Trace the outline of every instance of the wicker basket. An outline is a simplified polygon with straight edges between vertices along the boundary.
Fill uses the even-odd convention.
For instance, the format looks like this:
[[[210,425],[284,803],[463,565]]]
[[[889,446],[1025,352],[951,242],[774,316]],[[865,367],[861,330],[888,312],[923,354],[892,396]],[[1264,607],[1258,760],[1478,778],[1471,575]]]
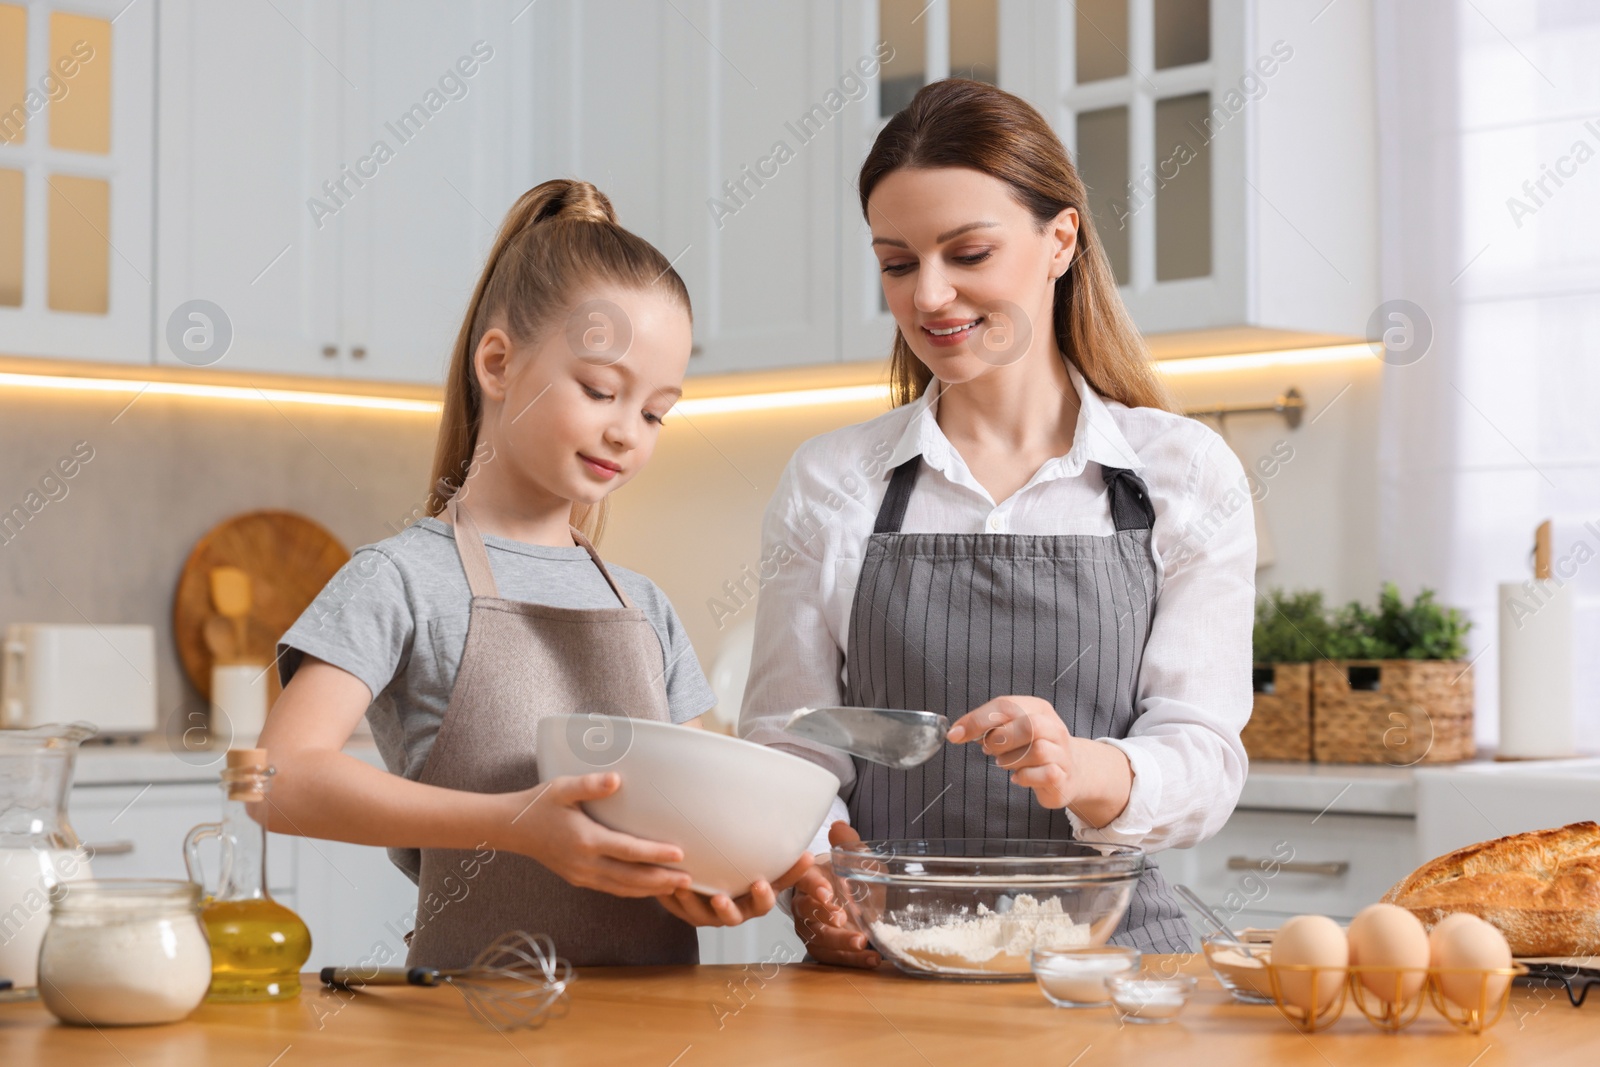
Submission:
[[[1388,764],[1394,766],[1466,760],[1475,754],[1473,723],[1473,677],[1470,665],[1455,661],[1425,660],[1385,660],[1377,661],[1321,661],[1312,666],[1313,759],[1320,762]]]
[[[1252,760],[1275,760],[1306,761],[1312,758],[1311,664],[1306,663],[1257,664],[1254,670],[1254,691],[1252,715],[1241,736],[1248,755]]]

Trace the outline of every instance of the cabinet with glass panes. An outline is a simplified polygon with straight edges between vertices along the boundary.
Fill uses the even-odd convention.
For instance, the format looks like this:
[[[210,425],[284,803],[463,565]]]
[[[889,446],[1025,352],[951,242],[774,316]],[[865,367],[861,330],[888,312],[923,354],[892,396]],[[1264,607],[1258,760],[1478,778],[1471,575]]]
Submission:
[[[151,167],[154,18],[150,3],[128,11],[125,0],[75,0],[69,3],[0,3],[0,357],[60,357],[109,362],[143,362],[149,359],[149,316],[152,263]]]
[[[1371,0],[1079,0],[1075,2],[883,0],[846,6],[846,49],[878,38],[891,42],[896,59],[885,67],[875,115],[857,124],[844,150],[844,179],[851,182],[878,129],[923,84],[954,73],[990,81],[1029,100],[1052,122],[1089,188],[1089,206],[1130,312],[1158,356],[1302,347],[1360,337],[1377,300],[1376,146]],[[846,359],[875,358],[888,325],[858,209],[850,204],[843,223],[843,336]]]

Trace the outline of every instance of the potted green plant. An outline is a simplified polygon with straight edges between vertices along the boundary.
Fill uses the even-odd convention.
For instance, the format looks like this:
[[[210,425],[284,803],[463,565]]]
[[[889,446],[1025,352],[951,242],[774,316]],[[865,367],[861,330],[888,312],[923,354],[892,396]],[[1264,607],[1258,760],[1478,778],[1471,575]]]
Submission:
[[[1353,601],[1336,611],[1331,620],[1323,656],[1312,665],[1312,719],[1313,759],[1324,762],[1384,763],[1397,766],[1468,759],[1476,753],[1473,735],[1473,682],[1470,662],[1465,664],[1465,637],[1471,625],[1458,610],[1436,604],[1432,590],[1424,589],[1407,605],[1394,582],[1384,584],[1375,610]]]
[[[1311,663],[1325,654],[1330,626],[1320,591],[1287,592],[1276,588],[1257,601],[1253,638],[1253,703],[1251,719],[1241,734],[1247,753],[1253,760],[1311,760],[1312,756]]]

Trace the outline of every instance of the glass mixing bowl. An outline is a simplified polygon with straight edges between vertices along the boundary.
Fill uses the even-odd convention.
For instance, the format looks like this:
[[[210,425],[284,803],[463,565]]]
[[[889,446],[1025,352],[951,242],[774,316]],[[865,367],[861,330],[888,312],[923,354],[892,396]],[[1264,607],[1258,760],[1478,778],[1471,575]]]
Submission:
[[[877,950],[903,971],[916,976],[979,980],[1030,979],[1032,949],[1104,945],[1120,923],[1146,860],[1137,847],[1074,841],[1018,839],[930,839],[926,840],[875,840],[833,849],[829,860],[851,918],[868,934]]]

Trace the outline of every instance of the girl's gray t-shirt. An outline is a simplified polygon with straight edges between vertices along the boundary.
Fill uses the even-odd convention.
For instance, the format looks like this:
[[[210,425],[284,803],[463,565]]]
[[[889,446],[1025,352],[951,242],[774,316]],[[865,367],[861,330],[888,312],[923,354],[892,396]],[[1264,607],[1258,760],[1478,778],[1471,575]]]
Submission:
[[[432,517],[418,520],[393,538],[360,547],[277,643],[279,677],[285,685],[308,654],[356,675],[374,696],[367,713],[375,742],[390,771],[418,779],[448,706],[467,635],[471,594],[450,525]],[[540,546],[483,534],[499,597],[565,608],[620,607],[617,597],[584,549]],[[644,575],[607,563],[609,570],[651,623],[660,639],[670,717],[679,724],[709,711],[717,703],[681,622],[665,594]]]

